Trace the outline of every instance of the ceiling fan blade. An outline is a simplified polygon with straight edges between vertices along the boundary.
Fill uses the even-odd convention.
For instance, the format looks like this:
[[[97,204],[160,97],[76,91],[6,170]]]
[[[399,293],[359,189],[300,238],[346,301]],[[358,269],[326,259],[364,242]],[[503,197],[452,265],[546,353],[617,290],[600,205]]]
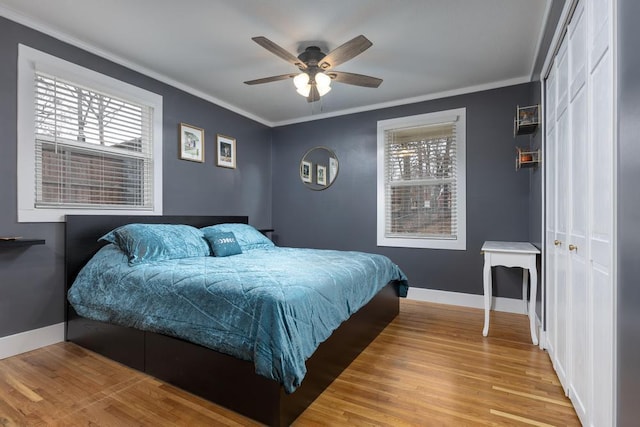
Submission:
[[[314,85],[311,85],[311,89],[309,94],[307,98],[307,102],[311,103],[312,102],[318,101],[320,98],[320,96],[317,88],[314,83]]]
[[[379,87],[383,80],[375,77],[353,73],[335,71],[332,71],[325,73],[330,76],[334,81],[347,84],[359,86],[375,88]]]
[[[243,82],[248,85],[253,85],[267,83],[276,81],[285,80],[290,78],[294,78],[297,74],[285,74],[281,75],[262,78]]]
[[[306,69],[308,67],[301,60],[278,45],[265,37],[261,36],[258,36],[251,39],[261,46],[279,57],[292,64],[302,70]]]
[[[319,65],[322,70],[327,70],[345,62],[351,59],[369,48],[373,44],[365,36],[360,35],[338,47],[329,53],[321,60]]]

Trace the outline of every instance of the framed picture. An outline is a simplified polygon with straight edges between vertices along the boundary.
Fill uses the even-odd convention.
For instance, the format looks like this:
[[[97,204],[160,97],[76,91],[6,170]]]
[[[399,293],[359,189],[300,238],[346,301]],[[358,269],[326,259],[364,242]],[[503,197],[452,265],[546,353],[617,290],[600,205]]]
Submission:
[[[302,160],[300,168],[301,166],[300,174],[302,181],[308,183],[312,183],[311,170],[312,172],[312,163],[307,161]]]
[[[226,136],[217,133],[216,144],[217,160],[216,165],[222,167],[231,168],[236,169],[236,139]]]
[[[318,185],[321,185],[326,186],[327,182],[326,175],[326,166],[317,165],[316,177],[316,181]]]
[[[183,123],[180,123],[179,128],[179,144],[180,142],[179,153],[180,159],[198,162],[204,162],[204,129]]]

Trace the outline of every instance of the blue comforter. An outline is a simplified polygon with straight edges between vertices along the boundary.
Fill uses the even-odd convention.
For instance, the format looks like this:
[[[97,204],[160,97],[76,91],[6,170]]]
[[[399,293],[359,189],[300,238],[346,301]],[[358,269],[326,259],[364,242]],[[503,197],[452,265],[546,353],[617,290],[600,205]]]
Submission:
[[[97,320],[175,336],[254,363],[257,373],[282,383],[287,392],[293,392],[301,383],[306,373],[305,361],[315,350],[343,321],[372,299],[374,295],[390,281],[400,281],[400,293],[406,295],[407,281],[401,270],[385,256],[358,252],[284,248],[254,249],[238,255],[226,257],[198,257],[161,261],[129,266],[127,256],[111,243],[102,248],[81,271],[68,293],[68,299],[79,315]]]

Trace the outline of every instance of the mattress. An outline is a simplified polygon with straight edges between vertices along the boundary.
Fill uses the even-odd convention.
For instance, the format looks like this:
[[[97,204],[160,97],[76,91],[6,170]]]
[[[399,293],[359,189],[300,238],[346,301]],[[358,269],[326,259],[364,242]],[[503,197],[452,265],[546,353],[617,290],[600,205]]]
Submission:
[[[174,336],[255,363],[256,373],[279,382],[289,394],[301,384],[306,372],[305,362],[320,344],[344,321],[366,304],[389,282],[398,282],[401,296],[406,296],[407,278],[398,266],[382,255],[357,252],[274,247],[250,250],[237,255],[223,257],[203,256],[130,265],[127,257],[116,245],[110,244],[101,249],[82,269],[68,293],[68,300],[79,315],[96,320]]]

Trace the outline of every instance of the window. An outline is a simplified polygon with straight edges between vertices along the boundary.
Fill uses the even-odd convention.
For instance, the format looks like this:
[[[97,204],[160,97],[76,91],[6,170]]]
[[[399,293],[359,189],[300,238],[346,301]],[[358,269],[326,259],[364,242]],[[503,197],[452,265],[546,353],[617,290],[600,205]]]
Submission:
[[[18,120],[18,218],[20,222],[43,221],[64,221],[64,214],[162,214],[162,98],[158,95],[24,46],[19,46]]]
[[[458,109],[382,121],[378,122],[377,172],[378,176],[377,241],[379,246],[466,250],[466,206],[465,161],[466,109]]]

